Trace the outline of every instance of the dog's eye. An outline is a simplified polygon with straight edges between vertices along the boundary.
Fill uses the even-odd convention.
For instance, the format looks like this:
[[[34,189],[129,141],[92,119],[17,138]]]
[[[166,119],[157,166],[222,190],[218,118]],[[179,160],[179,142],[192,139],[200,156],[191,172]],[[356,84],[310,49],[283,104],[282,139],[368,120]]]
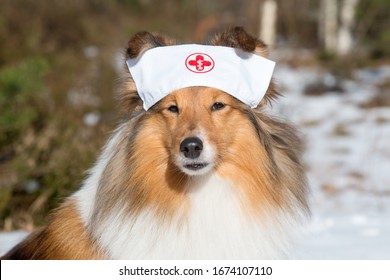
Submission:
[[[223,109],[225,106],[226,105],[220,102],[217,102],[213,104],[211,109],[214,111]]]
[[[179,108],[177,106],[173,105],[172,105],[168,107],[167,110],[174,113],[178,113],[179,112]]]

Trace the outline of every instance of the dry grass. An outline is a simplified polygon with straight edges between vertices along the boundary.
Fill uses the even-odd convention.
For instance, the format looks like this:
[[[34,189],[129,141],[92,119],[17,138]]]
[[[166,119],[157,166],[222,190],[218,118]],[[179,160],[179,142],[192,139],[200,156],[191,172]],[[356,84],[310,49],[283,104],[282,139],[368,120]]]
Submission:
[[[343,123],[337,123],[333,129],[332,134],[333,136],[342,137],[349,136],[351,133],[347,127],[347,125]]]

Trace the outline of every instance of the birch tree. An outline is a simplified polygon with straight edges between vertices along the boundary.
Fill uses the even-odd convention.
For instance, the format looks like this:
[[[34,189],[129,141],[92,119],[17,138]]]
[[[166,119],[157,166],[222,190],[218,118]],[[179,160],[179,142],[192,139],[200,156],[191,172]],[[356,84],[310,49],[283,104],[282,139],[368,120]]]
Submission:
[[[353,47],[353,40],[352,31],[355,22],[354,18],[355,12],[358,2],[358,0],[344,0],[342,4],[341,11],[340,20],[341,24],[339,29],[338,36],[337,55],[345,55],[350,53]]]
[[[271,48],[275,46],[276,38],[276,34],[277,12],[277,2],[274,0],[267,0],[265,1],[260,3],[259,7],[261,16],[260,23],[260,37],[265,43],[271,47]]]
[[[338,17],[337,0],[321,0],[320,13],[320,20],[319,29],[320,37],[324,44],[325,50],[329,52],[337,52],[337,43]]]

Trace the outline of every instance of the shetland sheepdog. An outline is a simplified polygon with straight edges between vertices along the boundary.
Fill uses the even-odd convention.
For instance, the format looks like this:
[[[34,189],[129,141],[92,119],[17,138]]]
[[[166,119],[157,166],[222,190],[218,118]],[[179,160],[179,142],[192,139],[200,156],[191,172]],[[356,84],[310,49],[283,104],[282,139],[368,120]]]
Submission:
[[[2,259],[274,259],[287,258],[290,246],[298,229],[308,215],[307,190],[304,172],[300,159],[301,143],[295,129],[288,124],[268,115],[265,110],[268,104],[279,96],[272,81],[265,96],[256,108],[252,108],[228,94],[215,88],[200,86],[187,87],[172,92],[146,111],[142,109],[139,95],[131,75],[127,72],[120,92],[121,102],[125,117],[104,148],[96,164],[91,170],[81,189],[72,195],[53,213],[47,226],[32,234],[6,254]],[[266,45],[237,26],[214,35],[207,44],[217,46],[226,46],[267,57]],[[138,57],[146,51],[155,47],[176,45],[175,41],[164,35],[140,31],[129,40],[125,59]]]

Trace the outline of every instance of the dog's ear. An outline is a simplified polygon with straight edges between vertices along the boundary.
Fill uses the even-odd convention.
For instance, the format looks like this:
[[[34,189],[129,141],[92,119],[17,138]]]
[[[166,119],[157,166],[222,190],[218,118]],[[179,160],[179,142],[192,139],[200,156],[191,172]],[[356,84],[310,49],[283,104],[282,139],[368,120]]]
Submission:
[[[250,52],[265,57],[267,57],[269,53],[267,48],[265,44],[260,40],[250,35],[241,27],[232,27],[222,32],[218,33],[213,37],[209,43],[211,45],[224,46],[241,49],[246,52]]]
[[[130,39],[128,43],[128,47],[126,50],[126,59],[139,57],[142,53],[150,49],[161,46],[167,46],[176,44],[175,40],[165,35],[154,33],[145,32],[145,31],[143,32],[138,32]]]
[[[176,44],[175,40],[165,35],[155,33],[143,32],[138,32],[128,41],[128,45],[125,51],[125,60],[139,57],[143,53],[148,50],[156,47],[163,46],[174,45]],[[125,73],[123,74],[119,97],[123,113],[126,117],[130,114],[136,114],[142,111],[142,101],[139,96],[137,92],[136,86],[127,67],[125,67],[126,69]]]
[[[254,53],[254,54],[268,58],[269,52],[266,45],[260,40],[250,35],[241,27],[232,27],[222,32],[218,33],[211,39],[209,43],[210,45],[225,46],[240,49],[246,52]],[[278,98],[279,94],[275,86],[273,81],[271,81],[268,89],[266,94],[263,99],[260,103],[257,108],[261,108],[272,101]]]

